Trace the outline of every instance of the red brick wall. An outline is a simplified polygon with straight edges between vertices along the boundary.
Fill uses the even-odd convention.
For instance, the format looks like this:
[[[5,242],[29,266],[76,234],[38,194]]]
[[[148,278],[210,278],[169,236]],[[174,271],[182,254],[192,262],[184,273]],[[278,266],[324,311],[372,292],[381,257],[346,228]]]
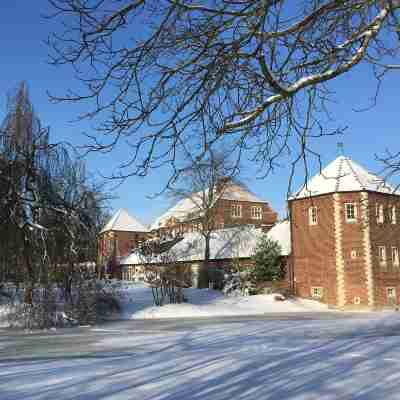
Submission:
[[[272,226],[276,222],[277,218],[277,213],[272,210],[268,203],[260,203],[237,201],[226,200],[222,199],[217,202],[216,207],[216,220],[224,222],[224,226],[241,225],[249,225],[249,224],[257,226],[264,225],[268,225]],[[232,204],[240,204],[242,208],[242,217],[232,217]],[[251,213],[252,207],[262,207],[262,219],[253,219]]]
[[[117,257],[124,257],[130,254],[131,250],[136,247],[137,247],[138,243],[146,239],[148,235],[147,233],[137,232],[111,231],[100,234],[98,240],[98,247],[99,259],[100,263],[102,263],[114,254],[114,242],[116,246],[116,251],[115,253]]]
[[[334,205],[332,195],[325,195],[312,198],[293,200],[289,202],[291,219],[292,239],[292,259],[294,272],[295,286],[295,291],[297,295],[308,298],[311,297],[311,287],[323,287],[323,296],[322,301],[332,305],[336,305],[336,279],[334,225]],[[309,223],[308,211],[311,206],[316,206],[318,211],[318,224],[310,226]]]
[[[250,225],[271,227],[277,220],[277,213],[271,209],[268,203],[259,203],[239,201],[234,201],[221,199],[216,202],[216,204],[213,209],[214,217],[213,217],[215,228],[218,229],[235,225]],[[165,228],[161,228],[157,231],[160,236],[167,234],[173,235],[179,232],[186,232],[196,230],[198,230],[196,226],[198,222],[196,221],[190,221],[184,223],[172,224]],[[253,219],[251,213],[252,206],[258,206],[262,208],[262,219]],[[242,217],[232,217],[232,204],[240,204],[242,207]]]
[[[368,299],[366,270],[364,242],[364,231],[365,223],[363,219],[362,208],[363,206],[360,192],[354,192],[350,193],[340,193],[340,211],[342,231],[342,253],[344,261],[345,285],[345,305],[352,306],[355,302],[355,298],[359,298],[360,304],[357,306],[368,306]],[[356,222],[347,222],[345,214],[345,203],[354,203],[357,208],[357,218]],[[352,258],[352,250],[356,253],[355,258]]]
[[[391,246],[396,246],[400,253],[400,197],[398,196],[375,193],[369,193],[370,219],[370,236],[374,279],[375,301],[377,306],[381,307],[389,304],[386,292],[386,287],[395,287],[397,295],[397,304],[400,304],[400,268],[393,265],[391,251]],[[375,208],[376,203],[382,204],[385,211],[385,222],[382,224],[378,224],[376,219]],[[378,246],[385,246],[387,261],[386,267],[380,265],[378,255]],[[397,209],[397,219],[396,224],[392,224],[389,217],[391,215],[386,211],[390,210],[390,205],[395,205]]]

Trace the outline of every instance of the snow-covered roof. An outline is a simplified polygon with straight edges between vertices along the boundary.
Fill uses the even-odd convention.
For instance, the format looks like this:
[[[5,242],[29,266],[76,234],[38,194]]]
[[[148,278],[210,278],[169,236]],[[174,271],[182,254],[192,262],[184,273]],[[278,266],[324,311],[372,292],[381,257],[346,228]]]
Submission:
[[[173,218],[179,221],[185,220],[191,213],[194,216],[200,216],[203,202],[202,200],[203,196],[207,196],[207,189],[206,191],[194,193],[192,196],[181,200],[174,206],[165,212],[165,213],[155,220],[150,229],[154,230],[165,226],[168,221]],[[240,185],[238,184],[230,184],[224,189],[219,197],[220,199],[236,201],[242,201],[260,203],[266,203],[266,201],[260,199],[254,194]]]
[[[394,188],[389,185],[381,178],[369,172],[364,168],[347,157],[343,156],[339,156],[324,168],[321,172],[310,179],[291,199],[296,199],[330,193],[341,192],[362,191],[364,190],[382,193],[395,193]]]
[[[108,231],[117,231],[138,232],[148,232],[148,228],[147,228],[136,219],[129,214],[125,209],[119,209],[114,215],[106,224],[103,228],[100,233]]]
[[[248,258],[253,256],[258,240],[264,235],[278,242],[281,246],[283,255],[287,256],[291,253],[290,225],[287,220],[277,224],[265,234],[262,229],[249,226],[244,226],[225,229],[212,232],[210,243],[210,260],[241,258]],[[120,261],[120,265],[134,265],[148,263],[161,263],[167,260],[186,262],[203,260],[205,249],[205,238],[198,232],[194,232],[186,235],[183,239],[170,249],[167,254],[164,253],[151,259],[145,258],[137,252],[134,252]]]

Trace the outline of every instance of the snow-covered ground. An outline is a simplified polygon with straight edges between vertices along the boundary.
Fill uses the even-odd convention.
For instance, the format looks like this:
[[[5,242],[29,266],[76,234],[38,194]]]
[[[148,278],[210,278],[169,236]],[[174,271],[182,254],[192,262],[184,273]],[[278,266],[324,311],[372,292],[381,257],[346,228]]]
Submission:
[[[278,301],[274,300],[275,295],[233,296],[229,297],[225,296],[219,291],[207,289],[185,289],[185,296],[188,302],[180,304],[167,304],[161,307],[157,307],[153,305],[153,300],[151,289],[143,284],[139,283],[134,284],[126,282],[122,282],[119,290],[124,319],[170,318],[184,318],[223,316],[258,315],[268,313],[299,312],[328,311],[327,306],[316,301],[301,299],[290,299],[283,301]]]
[[[52,334],[18,336],[0,334],[0,400],[99,400],[281,400],[398,400],[400,395],[400,317],[395,313],[360,314],[351,318],[344,314],[330,313],[326,319],[305,319],[293,314],[293,320],[248,320],[204,322],[200,319],[187,325],[184,321],[163,320],[127,321],[103,327],[80,330],[78,334],[72,329]]]

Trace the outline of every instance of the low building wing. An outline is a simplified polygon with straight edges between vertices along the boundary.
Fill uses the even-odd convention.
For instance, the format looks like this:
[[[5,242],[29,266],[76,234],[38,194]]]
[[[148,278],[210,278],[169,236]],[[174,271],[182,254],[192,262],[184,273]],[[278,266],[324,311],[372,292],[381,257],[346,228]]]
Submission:
[[[216,260],[242,258],[249,258],[253,256],[258,240],[264,235],[278,242],[281,246],[283,256],[288,256],[291,252],[290,229],[290,225],[287,220],[277,224],[270,230],[266,233],[261,229],[248,226],[237,227],[215,231],[211,233],[210,248],[210,260]],[[204,259],[205,247],[205,238],[198,232],[194,232],[187,235],[170,249],[168,254],[157,255],[151,258],[142,256],[139,252],[135,252],[121,260],[121,265],[133,265],[153,263],[172,262],[184,262],[201,261]]]

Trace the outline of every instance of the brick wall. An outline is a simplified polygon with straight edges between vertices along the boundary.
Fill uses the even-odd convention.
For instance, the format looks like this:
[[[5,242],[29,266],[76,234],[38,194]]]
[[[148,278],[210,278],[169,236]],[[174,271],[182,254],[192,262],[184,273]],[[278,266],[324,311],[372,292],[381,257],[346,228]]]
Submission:
[[[102,264],[110,258],[114,253],[114,244],[116,247],[115,255],[118,257],[124,257],[130,254],[132,249],[138,246],[138,243],[145,240],[148,236],[148,233],[138,232],[112,231],[109,231],[101,234],[98,238],[98,248],[99,262]]]
[[[277,222],[277,213],[271,209],[268,203],[260,203],[219,199],[213,208],[213,218],[215,230],[236,225],[249,225],[262,226],[267,230]],[[171,223],[166,227],[158,229],[155,233],[160,236],[167,235],[176,236],[177,234],[199,230],[199,226],[200,220],[194,220],[181,223]],[[232,205],[241,205],[241,217],[232,217]],[[262,211],[262,218],[260,219],[253,218],[252,213],[252,207],[260,207]]]
[[[377,307],[382,307],[390,304],[390,301],[388,300],[386,287],[394,287],[396,290],[396,303],[400,305],[400,267],[393,264],[391,250],[392,246],[396,247],[400,253],[400,197],[398,196],[375,193],[369,193],[370,226],[371,248],[373,269],[375,302]],[[378,246],[385,246],[386,250],[386,265],[380,265],[378,254]],[[376,216],[376,204],[382,205],[384,210],[384,215],[385,219],[383,223],[378,223]],[[391,224],[390,209],[392,205],[396,206],[397,215],[396,216],[396,224]]]
[[[324,195],[318,197],[303,199],[293,200],[289,202],[290,213],[291,217],[292,243],[292,259],[294,274],[294,279],[295,293],[300,296],[307,298],[311,297],[311,287],[323,287],[323,296],[321,300],[331,305],[336,305],[336,275],[335,258],[334,205],[332,195]],[[309,207],[317,207],[317,225],[309,225]]]

